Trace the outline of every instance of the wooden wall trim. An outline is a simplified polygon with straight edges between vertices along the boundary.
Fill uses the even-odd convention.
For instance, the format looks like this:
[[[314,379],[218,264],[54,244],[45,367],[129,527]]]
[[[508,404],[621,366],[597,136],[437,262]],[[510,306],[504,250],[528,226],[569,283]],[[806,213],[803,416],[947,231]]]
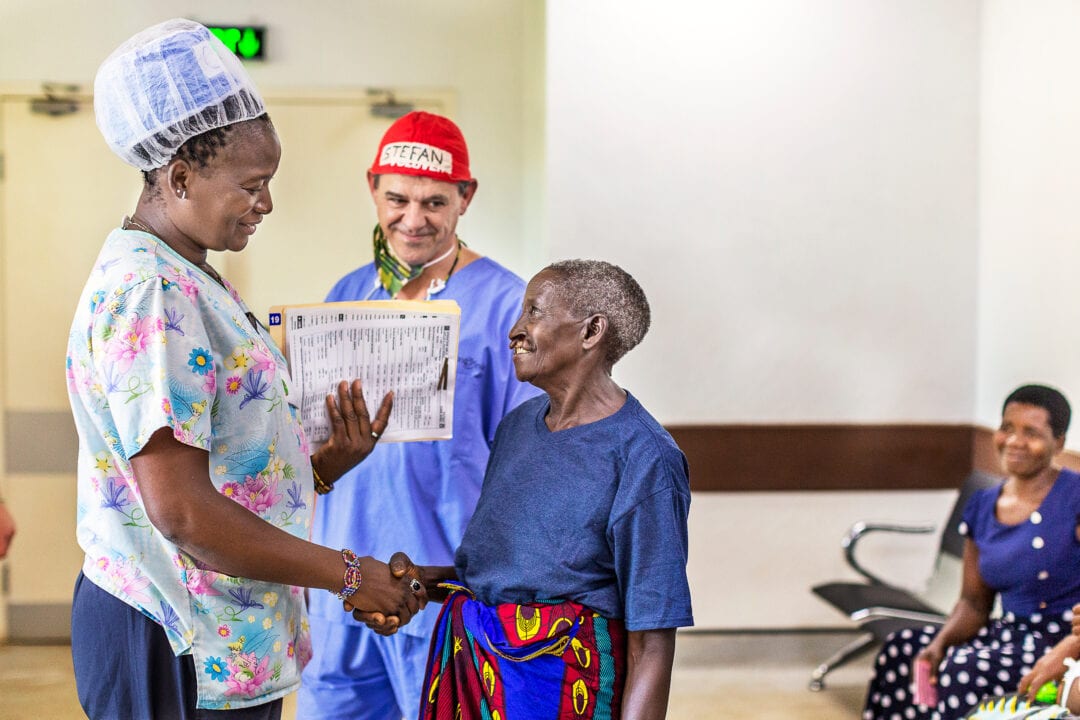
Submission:
[[[671,426],[667,428],[688,458],[692,491],[910,490],[956,488],[973,467],[975,428],[969,425],[850,425],[717,425]]]
[[[808,425],[679,425],[666,427],[686,455],[690,466],[690,481],[693,492],[733,491],[737,492],[842,490],[846,491],[956,489],[971,470],[1000,473],[997,455],[992,445],[992,429],[975,425],[893,424],[867,425],[848,424]],[[1060,464],[1080,471],[1080,454],[1067,450],[1056,459]]]

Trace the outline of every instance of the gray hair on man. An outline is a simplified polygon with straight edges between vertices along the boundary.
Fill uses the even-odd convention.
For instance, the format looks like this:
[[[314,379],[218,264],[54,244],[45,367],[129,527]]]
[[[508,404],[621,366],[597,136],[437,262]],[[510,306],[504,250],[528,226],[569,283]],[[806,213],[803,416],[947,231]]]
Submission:
[[[575,313],[583,317],[598,314],[606,317],[609,325],[606,347],[606,358],[610,367],[641,342],[649,328],[651,320],[650,307],[644,292],[631,275],[618,266],[604,261],[575,259],[556,262],[544,268],[561,278],[559,293]]]

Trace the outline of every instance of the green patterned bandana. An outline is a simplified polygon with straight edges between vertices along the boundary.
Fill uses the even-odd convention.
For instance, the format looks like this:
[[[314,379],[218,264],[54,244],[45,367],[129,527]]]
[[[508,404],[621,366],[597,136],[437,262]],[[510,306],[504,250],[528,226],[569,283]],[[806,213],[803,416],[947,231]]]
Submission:
[[[380,281],[391,297],[395,297],[404,285],[421,275],[424,270],[424,266],[413,267],[396,257],[391,248],[381,227],[377,222],[373,232],[374,258]]]

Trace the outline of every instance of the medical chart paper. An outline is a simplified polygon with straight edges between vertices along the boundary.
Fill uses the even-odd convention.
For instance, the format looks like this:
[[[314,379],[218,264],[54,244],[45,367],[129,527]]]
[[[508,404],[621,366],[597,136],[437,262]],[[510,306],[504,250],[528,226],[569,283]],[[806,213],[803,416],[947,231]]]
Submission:
[[[362,379],[365,400],[372,417],[386,392],[394,391],[394,405],[387,428],[379,442],[450,439],[452,435],[454,390],[456,375],[460,317],[460,307],[452,300],[420,301],[387,300],[281,306],[270,309],[270,332],[287,358],[292,381],[290,394],[299,393],[301,421],[311,443],[319,446],[331,436],[324,398],[343,380]]]

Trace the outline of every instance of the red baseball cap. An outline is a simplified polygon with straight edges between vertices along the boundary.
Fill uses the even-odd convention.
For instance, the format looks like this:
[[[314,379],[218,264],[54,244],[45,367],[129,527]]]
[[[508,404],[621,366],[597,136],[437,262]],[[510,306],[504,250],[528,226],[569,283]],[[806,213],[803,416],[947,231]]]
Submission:
[[[471,181],[468,152],[464,137],[457,125],[447,118],[423,111],[413,111],[396,120],[384,134],[370,172],[374,174],[396,174],[428,177],[448,182]]]

